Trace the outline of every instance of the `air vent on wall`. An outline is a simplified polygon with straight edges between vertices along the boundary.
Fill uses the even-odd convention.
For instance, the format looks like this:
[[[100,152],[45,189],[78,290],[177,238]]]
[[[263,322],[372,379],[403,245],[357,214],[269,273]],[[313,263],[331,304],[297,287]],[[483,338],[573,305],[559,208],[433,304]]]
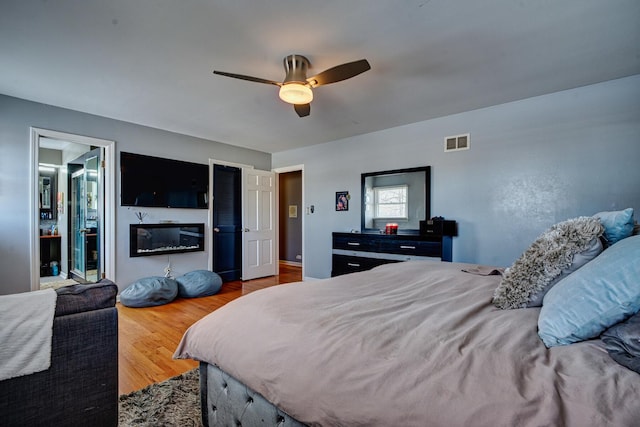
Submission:
[[[444,142],[444,152],[455,151],[466,150],[470,148],[470,134],[465,134],[457,135],[453,136],[445,137]]]

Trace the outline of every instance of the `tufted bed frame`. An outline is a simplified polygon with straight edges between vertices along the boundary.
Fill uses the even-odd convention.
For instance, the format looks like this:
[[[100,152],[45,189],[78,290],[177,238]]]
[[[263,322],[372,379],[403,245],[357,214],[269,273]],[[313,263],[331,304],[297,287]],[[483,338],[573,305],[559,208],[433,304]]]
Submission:
[[[203,427],[224,426],[263,426],[268,427],[305,426],[269,402],[262,396],[220,369],[216,366],[201,362],[199,367],[200,379],[200,387]]]
[[[502,276],[475,272],[485,266],[427,261],[410,261],[380,266],[371,270],[317,281],[286,284],[246,294],[204,317],[187,330],[173,357],[199,360],[203,422],[205,426],[390,426],[506,426],[553,425],[574,426],[635,425],[640,417],[640,375],[614,359],[603,338],[596,337],[567,345],[546,347],[539,335],[538,322],[542,307],[502,310],[491,303]],[[633,262],[620,264],[619,257],[610,252],[614,262],[608,270],[635,269],[628,277],[636,284],[640,265],[640,235],[635,238]]]

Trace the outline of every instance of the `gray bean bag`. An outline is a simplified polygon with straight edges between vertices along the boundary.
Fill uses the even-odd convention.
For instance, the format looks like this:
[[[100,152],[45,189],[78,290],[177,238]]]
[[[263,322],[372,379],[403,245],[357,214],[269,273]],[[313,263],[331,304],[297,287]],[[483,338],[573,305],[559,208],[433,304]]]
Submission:
[[[173,278],[155,276],[143,278],[133,283],[121,292],[120,297],[120,302],[124,305],[130,307],[146,307],[164,305],[174,300],[178,294],[178,284]]]
[[[222,280],[218,274],[214,272],[206,270],[197,270],[185,274],[177,278],[176,280],[178,284],[178,293],[180,297],[187,298],[201,297],[213,295],[220,291],[222,284]]]

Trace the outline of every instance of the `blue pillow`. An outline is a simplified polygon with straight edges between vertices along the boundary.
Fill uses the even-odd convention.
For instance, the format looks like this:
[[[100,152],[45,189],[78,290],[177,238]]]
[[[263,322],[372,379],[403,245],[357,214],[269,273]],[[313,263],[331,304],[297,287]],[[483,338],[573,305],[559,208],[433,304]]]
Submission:
[[[607,241],[609,246],[614,244],[619,241],[632,235],[634,227],[634,220],[633,216],[634,212],[633,208],[629,208],[619,211],[611,211],[599,212],[593,216],[596,217],[600,220],[605,229],[604,235]]]
[[[640,235],[626,238],[613,245],[584,266],[559,282],[545,295],[538,321],[538,334],[547,347],[569,344],[599,336],[603,331],[640,310]]]

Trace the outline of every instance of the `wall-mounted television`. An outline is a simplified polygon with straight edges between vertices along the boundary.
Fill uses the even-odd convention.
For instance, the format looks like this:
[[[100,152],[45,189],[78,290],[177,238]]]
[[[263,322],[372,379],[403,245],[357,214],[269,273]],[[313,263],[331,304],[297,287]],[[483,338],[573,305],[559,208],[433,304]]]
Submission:
[[[208,209],[209,165],[175,160],[125,152],[120,152],[121,183],[121,206],[181,208]]]

